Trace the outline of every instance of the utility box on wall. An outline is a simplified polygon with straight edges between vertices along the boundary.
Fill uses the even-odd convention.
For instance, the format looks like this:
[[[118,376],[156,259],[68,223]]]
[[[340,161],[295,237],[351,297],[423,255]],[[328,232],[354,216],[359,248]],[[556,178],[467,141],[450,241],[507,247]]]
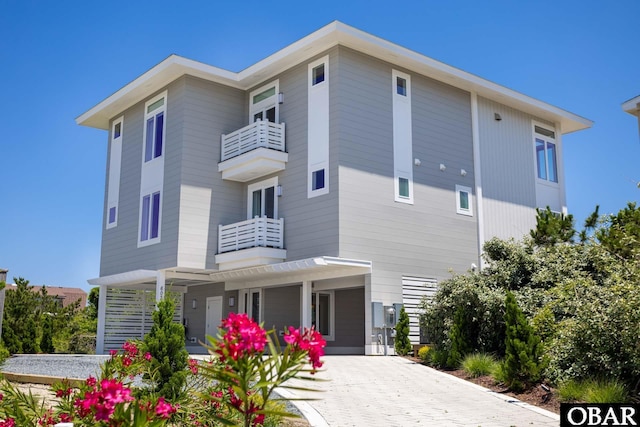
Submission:
[[[385,324],[383,303],[379,302],[372,302],[372,328],[382,328]]]

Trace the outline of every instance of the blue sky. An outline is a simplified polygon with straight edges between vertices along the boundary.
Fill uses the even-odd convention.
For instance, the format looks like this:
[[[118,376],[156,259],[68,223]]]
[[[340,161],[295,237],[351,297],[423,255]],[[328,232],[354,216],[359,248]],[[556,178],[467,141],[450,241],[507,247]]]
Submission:
[[[639,0],[597,1],[593,0],[513,1],[412,0],[401,2],[330,0],[318,3],[283,0],[277,2],[163,1],[58,1],[4,0],[0,6],[0,122],[4,131],[0,140],[0,268],[9,269],[9,278],[19,275],[38,285],[90,287],[85,280],[98,276],[104,193],[107,132],[75,125],[75,118],[173,53],[233,71],[241,70],[336,19],[466,71],[595,121],[594,128],[563,137],[568,208],[580,224],[598,203],[603,213],[615,212],[640,196],[636,183],[640,180],[640,140],[636,119],[620,110],[623,102],[640,94],[640,57],[637,28],[640,11]]]

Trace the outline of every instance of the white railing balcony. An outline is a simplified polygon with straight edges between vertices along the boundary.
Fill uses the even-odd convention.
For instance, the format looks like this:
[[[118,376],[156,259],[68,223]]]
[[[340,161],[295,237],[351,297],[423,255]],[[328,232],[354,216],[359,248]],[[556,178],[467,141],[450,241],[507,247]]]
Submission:
[[[245,182],[273,173],[284,170],[289,157],[285,150],[285,124],[276,124],[262,119],[231,133],[221,135],[221,161],[218,165],[218,171],[222,173],[222,179]]]
[[[283,249],[284,243],[283,237],[284,219],[274,219],[263,217],[257,217],[249,220],[227,225],[219,225],[218,234],[218,253],[215,257],[221,271],[222,270],[283,262],[286,258],[286,250]]]
[[[251,124],[229,134],[223,134],[221,144],[221,162],[243,154],[258,148],[266,148],[284,152],[285,150],[285,123],[278,124],[270,122],[266,120],[259,120]]]

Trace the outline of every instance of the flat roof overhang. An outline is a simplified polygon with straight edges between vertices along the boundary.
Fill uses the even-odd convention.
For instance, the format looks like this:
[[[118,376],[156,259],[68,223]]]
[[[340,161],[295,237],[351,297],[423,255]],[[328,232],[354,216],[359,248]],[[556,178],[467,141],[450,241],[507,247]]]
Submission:
[[[622,108],[625,112],[640,118],[640,96],[637,96],[627,101],[622,104]]]
[[[438,61],[337,21],[335,21],[249,67],[237,73],[178,56],[172,55],[95,106],[78,117],[75,121],[81,125],[107,130],[111,119],[165,87],[170,83],[184,75],[190,75],[236,88],[247,90],[273,77],[279,73],[339,45],[347,47],[467,91],[474,92],[483,97],[531,114],[539,118],[560,124],[563,133],[568,133],[592,127],[593,122],[587,119]]]

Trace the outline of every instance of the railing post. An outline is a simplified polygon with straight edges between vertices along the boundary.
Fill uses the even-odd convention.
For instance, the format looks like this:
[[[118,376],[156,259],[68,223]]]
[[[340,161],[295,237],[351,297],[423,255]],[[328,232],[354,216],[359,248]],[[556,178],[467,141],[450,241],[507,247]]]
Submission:
[[[278,239],[279,243],[279,249],[282,249],[284,246],[283,236],[284,226],[284,219],[282,218],[280,218],[279,227],[279,235]]]
[[[222,253],[222,230],[223,226],[221,225],[219,225],[218,230],[218,253]]]

